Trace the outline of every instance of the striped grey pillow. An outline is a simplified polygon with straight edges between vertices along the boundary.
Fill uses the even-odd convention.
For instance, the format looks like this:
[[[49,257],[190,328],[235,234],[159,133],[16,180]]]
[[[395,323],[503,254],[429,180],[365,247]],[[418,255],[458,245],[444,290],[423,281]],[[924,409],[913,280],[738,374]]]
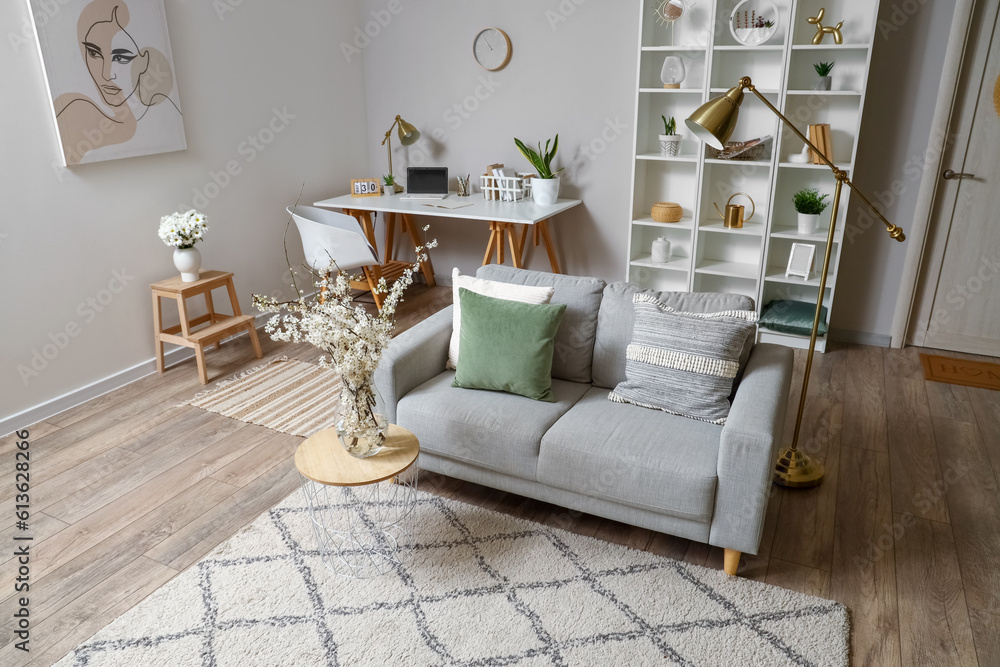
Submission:
[[[737,310],[706,314],[678,312],[648,294],[638,293],[633,296],[635,318],[632,339],[626,350],[626,380],[618,384],[608,397],[612,401],[632,404],[717,424],[724,424],[730,409],[729,396],[740,367],[740,356],[747,338],[755,331],[757,316],[754,311]]]

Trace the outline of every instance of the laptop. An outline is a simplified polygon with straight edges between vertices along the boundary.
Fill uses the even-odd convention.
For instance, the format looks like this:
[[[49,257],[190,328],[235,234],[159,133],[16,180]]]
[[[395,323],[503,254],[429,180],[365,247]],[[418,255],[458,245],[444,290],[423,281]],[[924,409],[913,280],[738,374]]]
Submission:
[[[441,200],[448,196],[449,180],[447,167],[407,167],[406,194],[402,195],[401,199]]]

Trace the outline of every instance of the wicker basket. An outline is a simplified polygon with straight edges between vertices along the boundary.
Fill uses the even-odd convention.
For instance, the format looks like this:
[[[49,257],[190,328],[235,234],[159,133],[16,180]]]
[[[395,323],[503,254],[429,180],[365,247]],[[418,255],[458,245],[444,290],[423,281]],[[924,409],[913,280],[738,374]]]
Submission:
[[[748,161],[766,160],[770,158],[769,149],[772,137],[770,135],[742,142],[727,142],[725,149],[721,151],[710,146],[706,146],[706,156],[710,159],[735,160]]]
[[[654,221],[664,223],[675,223],[681,220],[683,213],[683,209],[679,204],[671,202],[659,202],[654,204],[651,210],[651,214]]]

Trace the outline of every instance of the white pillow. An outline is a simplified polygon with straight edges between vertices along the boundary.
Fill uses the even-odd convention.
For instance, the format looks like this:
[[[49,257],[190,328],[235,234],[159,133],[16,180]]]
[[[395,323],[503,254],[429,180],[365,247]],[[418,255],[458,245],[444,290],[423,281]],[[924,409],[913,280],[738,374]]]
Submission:
[[[446,368],[455,369],[458,361],[461,319],[459,289],[464,288],[481,295],[507,300],[533,304],[548,304],[554,293],[554,287],[520,285],[481,279],[471,276],[463,276],[457,268],[453,268],[453,329],[449,349],[449,356]]]

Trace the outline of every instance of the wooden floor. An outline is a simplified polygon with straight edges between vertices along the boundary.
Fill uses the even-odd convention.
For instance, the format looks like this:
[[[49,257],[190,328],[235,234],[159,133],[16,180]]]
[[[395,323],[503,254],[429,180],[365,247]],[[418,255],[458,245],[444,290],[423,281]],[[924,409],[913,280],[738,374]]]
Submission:
[[[924,381],[916,348],[893,350],[859,346],[834,346],[826,355],[817,355],[801,440],[804,449],[826,463],[828,476],[820,487],[806,491],[774,488],[759,554],[742,559],[741,576],[841,601],[850,608],[854,666],[1000,665],[1000,392]],[[31,531],[17,532],[8,512],[3,515],[2,545],[13,545],[14,534],[33,534],[30,580],[31,653],[15,650],[12,643],[0,648],[0,665],[49,665],[296,489],[299,479],[290,458],[300,439],[179,404],[201,391],[193,359],[31,426]],[[420,478],[423,490],[701,565],[722,568],[722,550],[427,473]],[[256,365],[245,337],[207,355],[213,382]],[[401,329],[412,325],[450,302],[450,289],[415,287],[400,312]],[[261,336],[267,358],[283,354],[311,362],[319,355],[312,347],[276,344]],[[14,598],[9,584],[1,592],[0,638],[12,638]],[[0,556],[0,581],[13,582],[18,564],[6,546]],[[13,479],[15,438],[0,439],[6,479]],[[13,484],[2,484],[0,501],[13,506]],[[792,389],[789,420],[792,424],[799,391]],[[797,372],[801,373],[805,355],[797,354]]]

